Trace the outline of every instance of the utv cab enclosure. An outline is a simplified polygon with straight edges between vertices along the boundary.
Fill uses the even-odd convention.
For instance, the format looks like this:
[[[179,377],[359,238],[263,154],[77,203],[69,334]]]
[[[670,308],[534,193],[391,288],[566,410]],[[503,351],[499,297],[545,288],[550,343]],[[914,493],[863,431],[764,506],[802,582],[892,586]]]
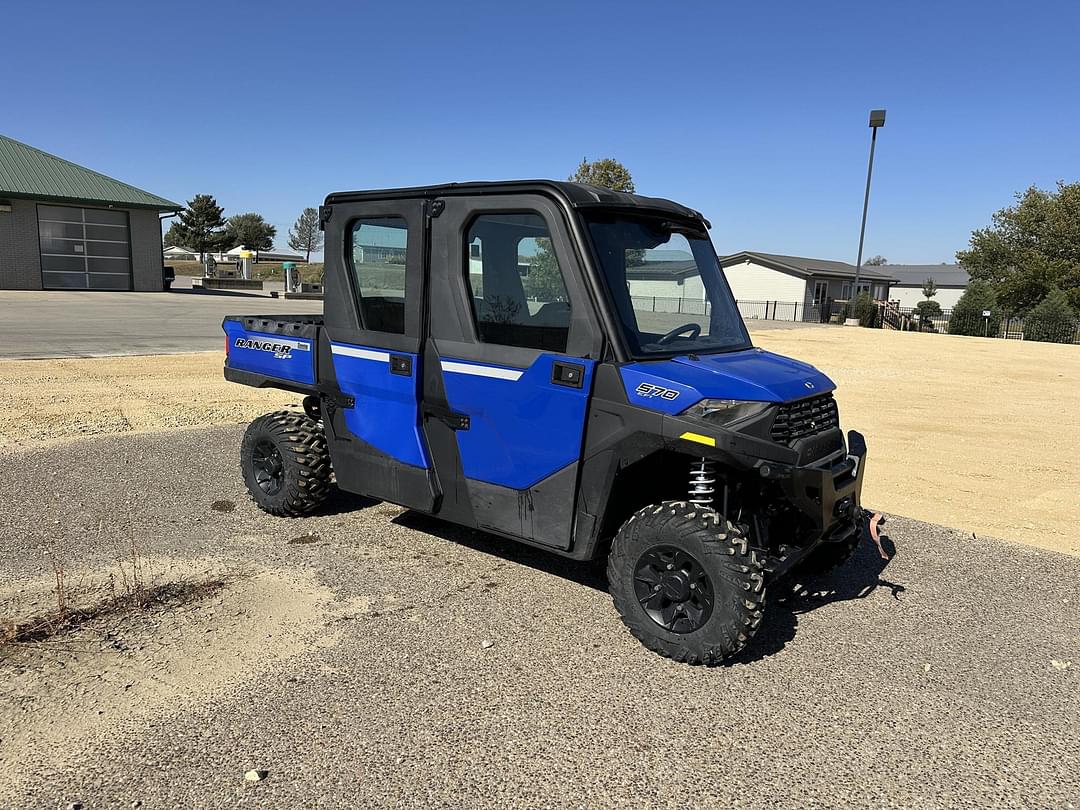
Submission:
[[[633,634],[655,652],[691,663],[714,663],[742,649],[764,617],[766,585],[800,565],[825,570],[851,555],[865,520],[859,497],[866,450],[861,434],[841,432],[832,381],[809,365],[753,347],[699,213],[673,202],[566,182],[520,180],[330,194],[319,211],[325,234],[324,316],[235,316],[225,319],[227,379],[251,386],[280,388],[305,395],[304,413],[281,411],[254,420],[240,450],[246,484],[258,506],[275,515],[296,516],[315,510],[334,486],[583,560],[605,556],[614,605]],[[637,297],[656,279],[681,279],[685,291],[676,312],[659,311],[651,295]]]

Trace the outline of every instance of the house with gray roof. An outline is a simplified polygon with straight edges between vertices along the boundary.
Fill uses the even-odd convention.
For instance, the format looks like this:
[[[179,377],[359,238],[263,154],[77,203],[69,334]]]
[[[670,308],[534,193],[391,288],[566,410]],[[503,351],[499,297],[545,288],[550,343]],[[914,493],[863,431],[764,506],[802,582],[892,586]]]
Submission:
[[[160,213],[179,211],[184,206],[14,140],[0,134],[0,289],[113,290],[162,290],[162,254]]]
[[[820,307],[830,300],[848,300],[853,297],[856,272],[856,267],[852,264],[838,261],[751,251],[740,252],[720,257],[720,264],[737,300],[741,302],[769,302],[792,303]],[[889,301],[891,287],[897,280],[889,266],[869,267],[863,266],[858,274],[858,292],[868,292],[874,300]]]
[[[932,299],[944,309],[950,309],[954,307],[970,281],[968,273],[958,263],[931,265],[885,265],[878,269],[886,270],[897,279],[892,288],[890,298],[899,302],[901,307],[912,308],[925,299],[923,288],[928,278],[933,279],[937,287],[937,293]]]

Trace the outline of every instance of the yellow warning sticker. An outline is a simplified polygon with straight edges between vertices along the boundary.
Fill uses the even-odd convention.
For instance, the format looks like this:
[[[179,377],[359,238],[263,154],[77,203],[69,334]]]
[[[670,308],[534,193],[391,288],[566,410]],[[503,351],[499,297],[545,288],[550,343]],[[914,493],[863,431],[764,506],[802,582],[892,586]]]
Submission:
[[[716,442],[715,438],[692,432],[684,432],[680,437],[681,439],[699,443],[714,447],[716,446]]]

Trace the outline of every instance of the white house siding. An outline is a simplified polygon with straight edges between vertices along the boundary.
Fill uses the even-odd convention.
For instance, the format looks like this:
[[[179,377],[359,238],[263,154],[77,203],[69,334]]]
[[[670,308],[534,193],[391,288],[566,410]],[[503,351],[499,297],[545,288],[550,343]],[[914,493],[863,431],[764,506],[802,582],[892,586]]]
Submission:
[[[913,308],[921,301],[925,300],[921,287],[905,287],[893,286],[889,295],[890,300],[899,301],[901,308]],[[956,304],[965,290],[958,288],[943,288],[939,287],[937,293],[932,300],[938,303],[942,309],[952,309]]]
[[[704,289],[700,276],[696,275],[683,279],[681,284],[677,279],[660,280],[628,279],[631,295],[637,297],[645,297],[688,298],[698,300],[704,300]]]
[[[735,298],[739,301],[770,301],[803,303],[812,302],[812,285],[806,278],[750,262],[742,262],[724,268],[724,272]]]

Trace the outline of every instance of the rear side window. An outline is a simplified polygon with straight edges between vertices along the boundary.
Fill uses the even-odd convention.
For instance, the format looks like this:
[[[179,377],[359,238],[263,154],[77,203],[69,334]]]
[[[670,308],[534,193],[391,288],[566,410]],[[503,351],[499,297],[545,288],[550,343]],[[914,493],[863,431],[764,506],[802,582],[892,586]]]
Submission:
[[[406,262],[408,239],[408,231],[405,219],[394,217],[358,219],[352,226],[350,238],[351,262],[355,288],[358,299],[362,328],[368,330],[404,334],[405,326]]]
[[[473,220],[466,237],[467,274],[478,338],[485,343],[561,352],[566,352],[571,306],[559,263],[545,219],[536,213],[501,213],[480,215]]]

